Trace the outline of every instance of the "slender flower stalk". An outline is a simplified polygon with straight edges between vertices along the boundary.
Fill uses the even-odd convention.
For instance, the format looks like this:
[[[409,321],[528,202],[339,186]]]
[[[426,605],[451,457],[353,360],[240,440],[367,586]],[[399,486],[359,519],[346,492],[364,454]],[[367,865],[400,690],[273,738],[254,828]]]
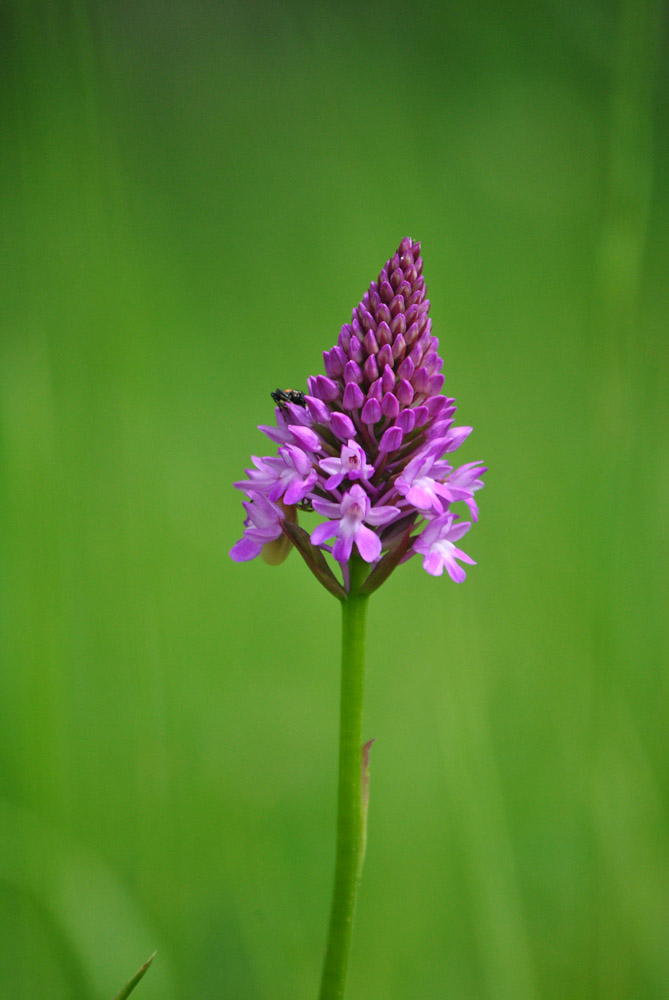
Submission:
[[[275,404],[275,424],[259,427],[278,448],[276,456],[255,458],[246,478],[234,484],[247,495],[244,535],[229,552],[237,563],[260,556],[271,565],[279,564],[294,546],[318,581],[343,604],[338,817],[334,892],[320,1000],[340,1000],[343,996],[356,900],[366,840],[368,743],[362,748],[362,703],[364,675],[366,609],[368,598],[400,564],[420,554],[425,572],[461,583],[467,576],[462,564],[474,565],[474,559],[455,545],[479,518],[474,494],[483,487],[481,461],[453,467],[449,457],[469,438],[471,427],[455,425],[455,400],[442,394],[444,379],[438,339],[433,337],[419,244],[405,237],[353,312],[351,322],[342,327],[336,344],[323,354],[325,374],[307,378],[307,391],[275,389],[271,394]],[[325,518],[306,531],[297,516]],[[468,511],[471,521],[461,520],[458,503]]]
[[[368,597],[358,591],[368,571],[361,557],[353,557],[350,568],[350,592],[342,604],[342,644],[340,712],[339,774],[335,876],[328,939],[319,1000],[338,1000],[343,997],[357,895],[364,854],[366,809],[363,802],[362,717],[365,661],[365,638]]]

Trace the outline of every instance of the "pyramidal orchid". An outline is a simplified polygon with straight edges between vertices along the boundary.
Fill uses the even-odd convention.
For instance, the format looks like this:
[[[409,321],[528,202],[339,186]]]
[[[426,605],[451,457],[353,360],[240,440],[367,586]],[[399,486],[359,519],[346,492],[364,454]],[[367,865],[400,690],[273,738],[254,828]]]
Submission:
[[[455,425],[455,400],[443,394],[444,378],[438,340],[433,336],[419,243],[405,237],[366,292],[331,349],[324,351],[324,372],[306,379],[306,391],[278,389],[271,394],[276,404],[274,424],[259,427],[278,448],[277,455],[253,459],[254,466],[236,486],[247,495],[244,534],[229,552],[234,561],[247,561],[259,556],[276,565],[294,546],[321,584],[343,603],[343,631],[338,821],[334,892],[320,1000],[343,998],[354,910],[366,836],[368,743],[361,767],[365,620],[368,596],[401,564],[418,554],[427,573],[462,582],[473,559],[456,545],[479,517],[474,494],[483,487],[481,461],[455,466],[451,457],[470,436],[471,427]],[[462,520],[457,504],[466,510],[472,520]]]

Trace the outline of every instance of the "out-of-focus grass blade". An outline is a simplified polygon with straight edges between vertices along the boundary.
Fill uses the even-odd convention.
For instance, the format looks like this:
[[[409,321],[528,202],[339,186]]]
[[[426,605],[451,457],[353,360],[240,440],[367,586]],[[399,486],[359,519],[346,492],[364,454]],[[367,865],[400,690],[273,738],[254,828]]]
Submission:
[[[116,995],[113,1000],[125,1000],[133,991],[135,987],[147,971],[155,956],[156,952],[154,952],[144,964]]]

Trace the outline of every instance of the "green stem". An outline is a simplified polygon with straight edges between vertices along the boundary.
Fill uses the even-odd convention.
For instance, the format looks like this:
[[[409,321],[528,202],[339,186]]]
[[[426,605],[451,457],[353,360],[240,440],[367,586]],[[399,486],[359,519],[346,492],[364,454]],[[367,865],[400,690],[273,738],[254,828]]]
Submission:
[[[362,746],[362,717],[365,653],[365,628],[368,597],[358,593],[369,568],[359,557],[352,557],[350,564],[350,592],[342,604],[342,654],[337,835],[334,889],[326,953],[319,996],[321,1000],[343,1000],[356,900],[364,852],[364,816],[361,798]]]

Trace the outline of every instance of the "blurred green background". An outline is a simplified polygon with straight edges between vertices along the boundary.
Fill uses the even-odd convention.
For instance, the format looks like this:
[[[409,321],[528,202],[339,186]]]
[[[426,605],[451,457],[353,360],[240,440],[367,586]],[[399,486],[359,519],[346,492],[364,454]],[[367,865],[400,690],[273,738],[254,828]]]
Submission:
[[[665,11],[652,0],[547,0],[542,4],[275,3],[265,0],[10,2],[0,13],[2,268],[0,272],[0,588],[0,996],[20,1000],[108,1000],[155,947],[159,956],[136,993],[145,1000],[306,1000],[316,995],[329,904],[334,835],[339,609],[294,554],[281,568],[232,564],[226,553],[241,531],[241,499],[231,485],[266,442],[255,425],[272,420],[271,388],[303,385],[402,236],[421,238],[434,325],[461,421],[476,428],[461,457],[489,464],[480,520],[464,546],[477,561],[464,586],[428,577],[414,559],[372,599],[365,731],[373,744],[370,837],[346,1000],[658,1000],[669,996],[669,788],[667,634],[669,85]]]

